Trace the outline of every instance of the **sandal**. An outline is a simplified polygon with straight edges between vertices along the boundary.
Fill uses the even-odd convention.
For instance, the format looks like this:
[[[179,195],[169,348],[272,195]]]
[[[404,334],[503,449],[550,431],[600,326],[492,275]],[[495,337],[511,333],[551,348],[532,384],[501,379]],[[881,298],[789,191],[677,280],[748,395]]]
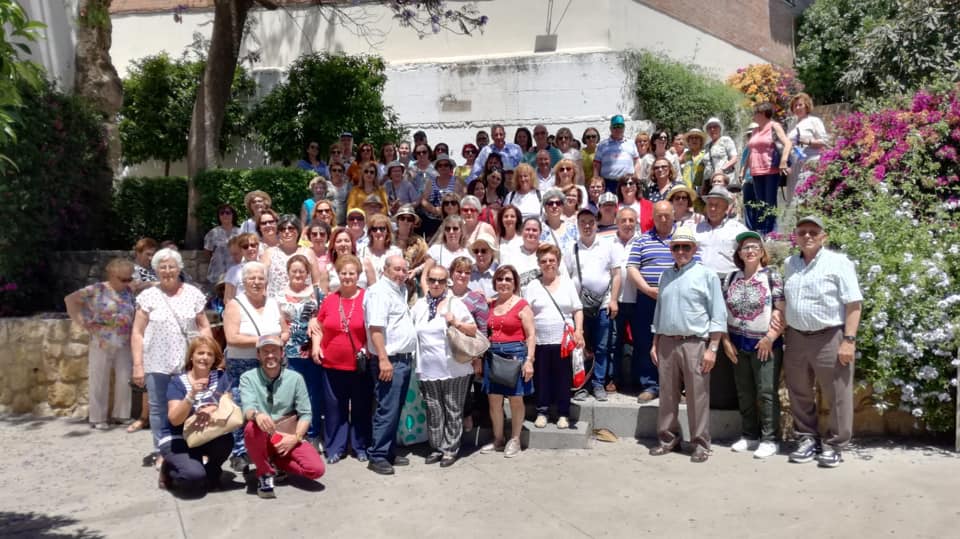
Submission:
[[[129,433],[133,433],[146,428],[149,428],[149,423],[141,419],[137,419],[127,427],[126,431]]]

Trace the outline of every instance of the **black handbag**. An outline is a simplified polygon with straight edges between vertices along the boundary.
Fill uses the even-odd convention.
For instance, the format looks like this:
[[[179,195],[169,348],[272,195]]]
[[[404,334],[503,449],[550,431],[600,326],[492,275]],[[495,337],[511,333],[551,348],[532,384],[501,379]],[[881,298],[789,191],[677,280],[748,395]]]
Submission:
[[[499,385],[510,388],[515,387],[521,372],[522,366],[522,362],[515,359],[505,357],[491,352],[488,367],[488,374],[490,381]]]
[[[357,373],[364,374],[368,371],[369,356],[365,348],[357,349],[353,339],[349,327],[349,322],[344,312],[341,298],[338,308],[344,330],[347,334],[355,357],[355,368]],[[352,309],[351,311],[351,319],[352,317]]]

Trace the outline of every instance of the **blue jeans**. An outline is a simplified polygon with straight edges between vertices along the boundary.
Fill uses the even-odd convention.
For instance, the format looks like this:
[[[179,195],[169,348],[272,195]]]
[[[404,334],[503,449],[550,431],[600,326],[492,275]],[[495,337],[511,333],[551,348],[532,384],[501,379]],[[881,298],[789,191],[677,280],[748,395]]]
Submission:
[[[258,359],[246,359],[228,358],[226,372],[230,379],[230,390],[235,403],[242,408],[239,385],[241,375],[249,370],[260,367]],[[244,443],[244,429],[241,428],[236,430],[232,433],[234,442],[231,456],[237,456],[246,454],[246,449]]]
[[[390,382],[383,382],[379,380],[379,364],[377,358],[370,361],[369,371],[374,380],[374,392],[377,402],[376,409],[373,415],[371,445],[368,451],[369,460],[373,462],[380,461],[392,462],[395,455],[393,453],[400,416],[410,383],[411,371],[410,359],[401,359],[392,355],[390,359],[393,367],[393,375]]]
[[[625,381],[621,372],[624,354],[627,326],[630,326],[631,332],[635,334],[635,330],[633,327],[633,319],[635,308],[635,303],[620,303],[617,316],[614,320],[612,331],[613,335],[614,347],[611,364],[608,370],[608,378],[619,385],[625,385]]]
[[[168,374],[158,373],[145,373],[145,383],[148,396],[150,428],[152,433],[154,451],[159,450],[159,442],[163,432],[169,433],[169,428],[167,416],[167,389],[172,376]]]
[[[591,382],[593,389],[603,388],[607,379],[608,369],[611,363],[611,351],[610,347],[611,339],[611,322],[609,318],[608,309],[602,308],[596,317],[590,317],[584,316],[584,338],[588,346],[594,350],[594,363]]]
[[[296,357],[287,357],[287,363],[289,368],[301,374],[305,382],[312,411],[312,420],[308,430],[307,436],[311,438],[319,438],[323,436],[322,423],[324,408],[323,394],[324,390],[322,367],[314,363],[312,359]]]
[[[754,215],[756,220],[750,219],[754,226],[753,230],[763,234],[767,234],[775,230],[776,226],[777,194],[779,185],[780,175],[778,174],[756,176],[753,177],[753,186],[756,208]]]
[[[632,331],[633,341],[632,371],[635,380],[639,383],[641,390],[659,395],[659,376],[657,367],[653,365],[650,355],[653,339],[651,328],[656,302],[648,296],[638,291],[634,311]]]

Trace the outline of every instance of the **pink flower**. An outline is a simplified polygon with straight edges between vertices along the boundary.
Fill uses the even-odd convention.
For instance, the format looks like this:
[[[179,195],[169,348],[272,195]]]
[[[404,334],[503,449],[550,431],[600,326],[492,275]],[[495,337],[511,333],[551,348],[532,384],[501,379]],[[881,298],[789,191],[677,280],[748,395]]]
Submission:
[[[883,181],[885,177],[886,173],[886,167],[882,165],[878,165],[880,166],[875,167],[873,173],[874,178],[878,181]]]
[[[943,160],[952,161],[957,161],[957,151],[955,147],[948,145],[944,145],[939,148],[936,153],[936,156]]]

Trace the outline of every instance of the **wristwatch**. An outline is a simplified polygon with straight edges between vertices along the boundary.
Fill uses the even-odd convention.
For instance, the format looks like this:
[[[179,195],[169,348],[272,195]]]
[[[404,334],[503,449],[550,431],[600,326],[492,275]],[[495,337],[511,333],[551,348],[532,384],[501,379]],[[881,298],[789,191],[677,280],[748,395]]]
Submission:
[[[842,340],[852,343],[856,343],[856,335],[844,335]]]

